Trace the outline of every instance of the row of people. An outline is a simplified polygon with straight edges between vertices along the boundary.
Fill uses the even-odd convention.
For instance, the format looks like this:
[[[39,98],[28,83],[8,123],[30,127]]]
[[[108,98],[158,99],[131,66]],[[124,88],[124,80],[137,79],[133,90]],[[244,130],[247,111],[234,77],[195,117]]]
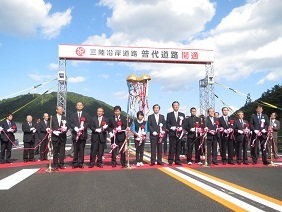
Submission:
[[[181,140],[186,133],[187,135],[187,160],[188,164],[192,164],[192,158],[193,146],[195,149],[195,163],[202,164],[200,156],[203,151],[206,141],[207,151],[207,159],[208,165],[214,164],[218,165],[217,156],[217,142],[220,136],[221,144],[221,153],[222,163],[236,164],[233,161],[234,145],[235,143],[236,160],[238,164],[248,164],[248,160],[247,151],[250,138],[251,140],[251,155],[253,164],[257,164],[258,152],[258,146],[261,145],[262,153],[262,160],[264,164],[268,164],[265,144],[270,123],[267,115],[262,113],[263,110],[261,106],[257,106],[257,114],[252,115],[250,123],[246,122],[242,111],[237,112],[238,117],[235,121],[228,116],[228,108],[222,108],[222,117],[216,118],[212,107],[208,109],[208,115],[205,120],[196,116],[196,108],[192,107],[190,110],[191,116],[185,119],[185,114],[179,111],[179,102],[176,101],[172,103],[173,112],[168,113],[166,118],[160,113],[160,106],[157,104],[153,106],[154,113],[148,116],[148,121],[145,121],[143,112],[139,111],[136,118],[131,125],[131,131],[133,132],[136,151],[136,158],[137,166],[142,166],[143,162],[144,148],[147,132],[150,132],[151,154],[151,165],[157,164],[162,165],[162,144],[166,138],[167,133],[169,137],[169,149],[168,162],[171,166],[173,162],[177,165],[181,165],[180,158]],[[65,146],[67,137],[66,132],[71,129],[74,153],[72,165],[73,169],[78,167],[83,168],[84,160],[84,151],[87,138],[87,129],[91,129],[91,148],[89,168],[92,168],[95,164],[95,160],[98,167],[103,167],[102,158],[104,151],[104,146],[107,140],[107,134],[109,134],[111,142],[112,164],[113,168],[117,166],[116,158],[119,150],[121,154],[121,166],[126,167],[125,147],[126,133],[129,124],[127,120],[121,116],[121,110],[120,106],[114,106],[114,116],[108,118],[104,116],[103,108],[98,108],[96,116],[92,118],[87,112],[83,111],[83,102],[77,102],[76,107],[76,112],[72,114],[68,120],[63,114],[63,109],[60,105],[56,107],[56,114],[52,118],[52,122],[50,123],[48,114],[45,113],[42,121],[34,125],[31,116],[27,116],[26,123],[23,123],[22,128],[24,135],[23,141],[24,143],[23,160],[26,162],[30,160],[34,160],[34,149],[35,133],[38,133],[40,141],[40,160],[47,160],[48,149],[47,145],[49,141],[48,134],[51,133],[51,139],[53,147],[53,164],[55,169],[64,168]],[[15,141],[14,134],[17,130],[15,123],[12,120],[12,114],[8,114],[5,120],[0,123],[1,139],[1,162],[5,161],[5,150],[6,152],[6,162],[10,162],[12,143]],[[280,125],[278,121],[270,125],[274,131],[279,130]],[[228,149],[228,158],[225,157]]]

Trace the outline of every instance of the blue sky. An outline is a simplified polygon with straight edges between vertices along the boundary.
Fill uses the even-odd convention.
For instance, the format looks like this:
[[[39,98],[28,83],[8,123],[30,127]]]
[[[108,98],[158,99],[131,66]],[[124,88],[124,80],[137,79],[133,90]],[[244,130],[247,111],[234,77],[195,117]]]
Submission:
[[[97,1],[53,0],[49,1],[37,0],[1,0],[0,5],[0,36],[1,88],[0,100],[13,94],[57,77],[58,51],[58,44],[85,44],[113,46],[144,46],[174,48],[190,48],[213,49],[215,57],[214,64],[215,81],[228,86],[245,94],[250,93],[253,100],[259,98],[263,92],[277,84],[281,84],[282,71],[281,67],[282,47],[282,28],[281,21],[282,1],[260,0],[154,0],[105,0]],[[176,100],[180,102],[182,112],[189,114],[190,107],[194,106],[199,108],[199,80],[205,77],[205,67],[200,65],[186,65],[145,63],[92,62],[67,61],[68,91],[75,92],[101,100],[111,105],[121,105],[122,109],[126,111],[127,99],[127,85],[125,80],[127,76],[134,73],[139,76],[143,74],[149,74],[152,78],[149,91],[149,107],[157,103],[161,105],[164,114],[171,110],[171,103]],[[215,94],[231,107],[238,108],[245,104],[246,98],[215,84]],[[28,92],[41,93],[56,85],[55,81]],[[220,110],[223,105],[219,100],[215,99],[216,110]]]

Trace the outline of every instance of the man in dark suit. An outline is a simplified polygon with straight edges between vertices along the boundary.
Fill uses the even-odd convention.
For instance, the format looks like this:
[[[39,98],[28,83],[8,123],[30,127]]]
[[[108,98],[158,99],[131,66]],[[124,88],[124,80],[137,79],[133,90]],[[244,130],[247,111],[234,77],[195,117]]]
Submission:
[[[83,111],[84,106],[82,102],[78,101],[76,104],[76,109],[77,111],[72,114],[71,115],[70,122],[70,126],[72,133],[72,138],[74,151],[73,154],[72,168],[78,168],[76,167],[84,168],[83,164],[84,162],[84,154],[85,146],[87,138],[87,127],[88,129],[90,122],[91,124],[91,118],[89,114],[87,112]]]
[[[17,128],[15,122],[13,121],[13,117],[12,113],[8,113],[5,120],[4,120],[0,123],[1,141],[1,153],[0,162],[3,163],[11,163],[11,158],[12,142],[16,141],[15,140],[15,138],[14,134],[17,130]],[[5,157],[5,152],[6,154],[6,160]]]
[[[64,110],[62,106],[57,106],[56,109],[56,115],[53,116],[51,125],[52,127],[52,135],[53,155],[53,164],[54,170],[58,171],[58,169],[65,169],[64,164],[65,152],[65,148],[67,136],[66,135],[68,128],[68,122],[66,118],[63,114]]]
[[[251,114],[250,127],[252,132],[251,151],[251,155],[253,163],[252,162],[253,165],[257,164],[258,156],[258,148],[257,148],[260,142],[262,154],[262,161],[264,165],[266,165],[270,164],[267,160],[267,156],[266,149],[264,146],[266,141],[268,128],[269,126],[269,118],[266,114],[262,114],[263,110],[262,106],[258,105],[256,109],[256,114]]]
[[[30,115],[29,114],[26,118],[26,122],[22,124],[22,130],[24,134],[23,137],[24,147],[23,156],[23,160],[25,163],[29,161],[35,161],[34,154],[35,136],[36,130],[35,125],[37,124],[32,123],[32,116]]]
[[[35,145],[34,154],[36,155],[40,154],[40,147],[41,143],[40,145],[39,130],[39,125],[40,121],[41,121],[39,117],[37,118],[36,119],[36,124],[35,122],[34,126],[36,130],[35,135],[35,142],[34,147]]]
[[[206,126],[208,129],[206,142],[207,142],[207,159],[208,166],[210,166],[212,162],[213,165],[218,165],[217,158],[217,128],[216,124],[218,121],[218,119],[214,117],[214,110],[213,108],[209,108],[208,111],[208,115],[206,119]]]
[[[125,144],[122,150],[121,148],[123,144],[126,139],[126,135],[125,131],[127,127],[127,123],[126,118],[121,116],[121,107],[119,106],[115,106],[114,109],[114,116],[110,117],[109,122],[109,133],[111,140],[111,145],[116,144],[119,148],[121,155],[120,159],[121,165],[124,169],[126,166],[126,155],[124,150],[125,146]],[[118,149],[116,148],[112,150],[112,167],[116,167],[116,157],[118,153]]]
[[[247,151],[248,147],[248,143],[250,130],[247,122],[243,120],[244,116],[244,115],[243,111],[239,111],[237,112],[238,118],[234,123],[234,130],[236,138],[236,160],[238,165],[241,165],[242,161],[242,150],[243,152],[243,164],[248,165],[249,165],[248,160]]]
[[[39,133],[39,139],[41,143],[40,148],[40,160],[42,161],[47,160],[48,149],[47,145],[49,141],[48,134],[50,131],[50,124],[49,117],[48,113],[44,113],[43,116],[43,120],[38,123],[37,125]]]
[[[157,164],[159,165],[163,165],[162,158],[162,143],[167,141],[164,140],[165,136],[166,124],[165,118],[163,115],[159,114],[160,108],[161,107],[157,104],[156,103],[153,107],[153,109],[154,113],[148,116],[148,126],[150,134],[151,152],[151,166],[155,165],[156,159],[156,148],[157,150]]]
[[[221,153],[222,161],[223,165],[226,165],[226,160],[227,162],[226,156],[227,148],[228,146],[228,164],[235,165],[235,164],[233,161],[234,148],[233,144],[234,138],[234,132],[233,130],[234,126],[233,122],[234,120],[231,121],[230,117],[228,115],[229,111],[227,107],[223,107],[222,110],[222,115],[219,119],[219,127],[223,127],[223,131],[221,135]]]
[[[174,160],[176,165],[181,165],[180,160],[181,140],[181,139],[184,135],[184,122],[185,114],[178,111],[179,109],[179,102],[175,101],[172,104],[173,111],[167,114],[167,122],[166,126],[169,131],[169,154],[168,159],[169,165],[173,165],[172,164]]]
[[[195,146],[195,163],[197,163],[200,165],[202,164],[200,160],[200,157],[201,151],[199,148],[200,142],[199,131],[198,133],[199,128],[203,128],[204,126],[205,125],[201,125],[201,121],[199,117],[196,116],[196,108],[194,107],[193,106],[190,110],[191,116],[185,120],[185,130],[188,132],[187,137],[187,159],[188,165],[192,165],[192,156],[193,146]]]
[[[103,168],[102,159],[102,158],[104,151],[104,143],[106,143],[107,137],[108,124],[109,124],[108,118],[105,117],[103,107],[102,109],[101,107],[97,109],[97,116],[94,116],[90,125],[90,129],[92,130],[91,141],[91,146],[90,161],[89,168],[90,168],[94,167],[96,156],[98,156],[97,163],[97,167]]]

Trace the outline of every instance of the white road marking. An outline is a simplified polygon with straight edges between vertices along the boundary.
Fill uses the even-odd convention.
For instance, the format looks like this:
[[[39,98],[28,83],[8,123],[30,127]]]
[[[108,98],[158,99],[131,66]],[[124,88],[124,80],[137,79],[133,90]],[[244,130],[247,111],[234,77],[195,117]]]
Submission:
[[[23,169],[1,180],[0,181],[0,190],[7,190],[14,186],[25,179],[33,174],[39,170],[38,168],[36,169]]]

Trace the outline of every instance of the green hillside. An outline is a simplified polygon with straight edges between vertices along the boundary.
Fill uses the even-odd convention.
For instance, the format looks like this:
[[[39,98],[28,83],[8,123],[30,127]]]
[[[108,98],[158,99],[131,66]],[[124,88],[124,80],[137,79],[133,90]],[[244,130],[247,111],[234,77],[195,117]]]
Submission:
[[[27,115],[33,115],[34,120],[38,117],[42,117],[44,112],[46,112],[50,115],[54,115],[57,102],[57,92],[51,92],[53,93],[43,95],[37,94],[30,94],[22,95],[0,101],[0,117],[1,119],[5,118],[7,112],[14,112],[14,120],[17,122],[21,122],[25,121]],[[71,92],[67,92],[67,116],[76,111],[75,106],[77,101],[82,101],[84,104],[84,110],[88,112],[92,116],[96,115],[96,111],[98,107],[102,107],[105,112],[105,116],[110,117],[113,113],[113,106],[107,104],[94,98],[85,96]],[[125,113],[122,114],[125,115]]]

